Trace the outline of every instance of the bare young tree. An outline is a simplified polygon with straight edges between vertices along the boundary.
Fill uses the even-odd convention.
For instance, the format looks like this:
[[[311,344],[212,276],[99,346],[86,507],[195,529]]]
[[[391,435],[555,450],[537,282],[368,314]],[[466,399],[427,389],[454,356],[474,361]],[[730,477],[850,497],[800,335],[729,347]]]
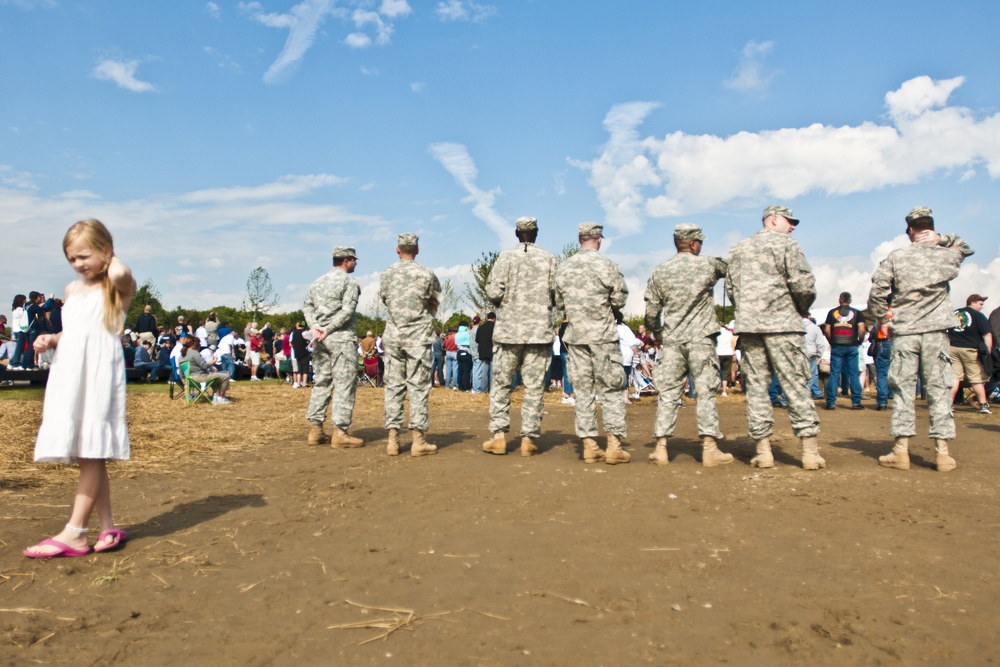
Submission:
[[[453,314],[458,311],[461,302],[461,298],[458,294],[451,279],[446,279],[441,286],[441,302],[439,307],[438,316],[444,321]]]
[[[268,272],[264,267],[259,266],[250,273],[246,285],[247,293],[242,305],[243,310],[249,314],[252,321],[257,321],[259,314],[264,314],[270,309],[276,306],[278,302],[278,296],[274,291],[273,285]]]

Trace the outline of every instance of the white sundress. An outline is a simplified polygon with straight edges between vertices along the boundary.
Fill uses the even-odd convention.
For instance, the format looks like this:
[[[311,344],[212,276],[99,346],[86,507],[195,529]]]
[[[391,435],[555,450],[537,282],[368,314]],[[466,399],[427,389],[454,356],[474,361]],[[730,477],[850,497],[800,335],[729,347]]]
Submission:
[[[97,459],[129,459],[130,445],[126,422],[126,378],[124,354],[120,340],[106,329],[103,319],[105,305],[103,290],[95,290],[70,295],[62,310],[63,331],[50,369],[44,398],[43,417],[35,445],[35,461],[71,463],[80,458]]]

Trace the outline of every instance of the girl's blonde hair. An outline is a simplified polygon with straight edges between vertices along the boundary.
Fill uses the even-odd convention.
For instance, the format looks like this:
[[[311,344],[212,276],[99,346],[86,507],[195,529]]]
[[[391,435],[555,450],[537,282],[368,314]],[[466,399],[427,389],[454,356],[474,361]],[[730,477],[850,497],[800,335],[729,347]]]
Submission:
[[[113,239],[106,226],[97,219],[83,219],[71,226],[64,236],[63,243],[64,255],[71,243],[78,241],[83,243],[95,252],[107,256],[107,262],[98,276],[101,280],[105,303],[104,324],[107,330],[115,335],[120,335],[123,330],[125,316],[124,311],[124,300],[121,293],[114,287],[108,276],[107,271],[113,252]]]

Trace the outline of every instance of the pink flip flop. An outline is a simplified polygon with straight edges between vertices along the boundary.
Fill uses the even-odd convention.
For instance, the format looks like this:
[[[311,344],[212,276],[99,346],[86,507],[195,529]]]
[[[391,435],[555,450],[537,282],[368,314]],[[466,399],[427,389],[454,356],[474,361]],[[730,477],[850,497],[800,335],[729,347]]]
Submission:
[[[30,558],[45,559],[60,557],[82,557],[90,554],[92,550],[89,546],[84,549],[76,549],[54,539],[50,538],[39,542],[36,546],[52,546],[56,547],[60,550],[52,553],[34,553],[24,550],[22,554]]]
[[[114,550],[121,546],[128,539],[128,535],[124,530],[116,529],[112,529],[103,532],[98,535],[97,541],[98,543],[110,536],[114,538],[112,542],[102,547],[94,546],[94,551],[98,553]]]

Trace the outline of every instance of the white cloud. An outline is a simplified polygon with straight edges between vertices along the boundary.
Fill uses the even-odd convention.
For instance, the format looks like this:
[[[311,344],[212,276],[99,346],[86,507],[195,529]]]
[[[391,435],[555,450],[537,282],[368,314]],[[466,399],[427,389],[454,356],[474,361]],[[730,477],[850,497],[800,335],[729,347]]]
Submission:
[[[56,0],[0,0],[0,6],[12,6],[30,10],[35,9],[49,9],[57,6]]]
[[[379,13],[389,18],[394,18],[402,16],[407,16],[413,11],[406,0],[382,0],[379,10]]]
[[[345,37],[344,42],[347,46],[357,49],[364,48],[371,46],[372,42],[371,38],[366,33],[350,33]]]
[[[33,190],[37,187],[34,182],[34,177],[31,173],[15,170],[11,165],[0,164],[0,186],[14,188],[24,190]]]
[[[752,40],[744,46],[740,62],[732,78],[723,83],[728,88],[740,91],[763,91],[774,77],[774,73],[764,73],[763,59],[772,51],[775,43],[771,41],[760,43]]]
[[[426,88],[426,82],[412,82],[409,86],[412,92],[417,93],[422,93]]]
[[[466,0],[446,0],[437,4],[435,14],[443,21],[466,21],[481,22],[493,16],[498,12],[494,5],[482,5]]]
[[[478,171],[465,146],[457,143],[435,143],[430,146],[430,152],[454,178],[459,185],[469,193],[461,202],[473,204],[473,215],[483,222],[496,233],[501,244],[506,244],[512,236],[513,228],[494,208],[497,194],[501,192],[499,188],[488,191],[481,190],[475,183],[478,176]]]
[[[109,201],[90,191],[69,191],[54,197],[40,196],[27,180],[16,184],[0,179],[0,228],[6,230],[6,243],[23,251],[7,257],[4,268],[11,284],[37,286],[41,292],[59,291],[73,276],[62,255],[58,240],[72,221],[85,217],[95,217],[107,223],[115,237],[116,250],[141,280],[149,276],[163,289],[164,303],[202,308],[239,303],[247,275],[266,253],[269,269],[289,274],[318,275],[329,268],[328,250],[335,242],[363,247],[364,243],[383,244],[390,235],[390,224],[379,216],[357,213],[337,204],[309,202],[321,189],[345,182],[341,177],[322,174],[284,176],[271,183],[204,190],[121,201]],[[177,263],[182,257],[188,264],[183,273],[197,276],[195,283],[176,282]],[[195,243],[177,245],[177,234],[194,234]]]
[[[374,27],[376,32],[375,43],[379,45],[385,45],[389,43],[393,29],[392,25],[384,21],[377,12],[356,9],[351,15],[356,27],[360,29],[370,25]]]
[[[289,33],[285,44],[280,54],[264,74],[263,79],[264,83],[275,83],[280,81],[296,67],[313,43],[319,28],[327,16],[334,11],[334,0],[305,0],[293,6],[287,14],[264,13],[260,2],[239,3],[240,9],[250,14],[253,19],[265,26],[274,28],[287,29]]]
[[[94,69],[92,74],[96,79],[112,82],[122,88],[135,92],[147,92],[154,91],[155,87],[150,83],[139,80],[134,76],[139,64],[139,60],[120,61],[109,59],[102,59]]]
[[[639,137],[638,127],[657,105],[646,101],[615,105],[603,122],[610,135],[599,156],[590,162],[570,161],[591,173],[589,179],[605,212],[607,223],[624,235],[642,230],[645,217],[673,217],[735,206],[758,205],[763,199],[788,201],[816,190],[832,195],[843,195],[914,183],[939,171],[965,171],[983,164],[991,178],[1000,178],[1000,112],[978,120],[970,109],[947,105],[949,94],[963,82],[962,77],[941,81],[918,76],[885,96],[889,121],[886,125],[868,121],[856,126],[834,127],[816,124],[805,127],[741,133],[726,137],[675,132],[662,137]]]
[[[377,68],[362,66],[360,69],[361,74],[367,76],[376,76],[379,74],[379,70]]]
[[[218,4],[214,2],[208,2],[205,6],[206,12],[213,18],[217,20],[221,19],[221,10]]]

